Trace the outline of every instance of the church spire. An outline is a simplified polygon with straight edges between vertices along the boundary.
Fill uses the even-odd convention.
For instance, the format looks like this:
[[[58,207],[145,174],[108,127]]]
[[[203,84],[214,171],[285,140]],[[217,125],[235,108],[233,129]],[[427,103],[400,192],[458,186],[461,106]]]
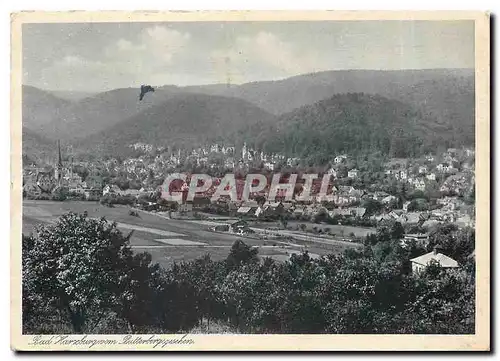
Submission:
[[[61,151],[60,142],[60,140],[59,139],[57,143],[58,145],[58,158],[57,162],[55,166],[54,173],[54,177],[59,186],[60,185],[62,176],[62,172],[63,168]]]
[[[60,167],[62,167],[62,160],[61,151],[60,140],[58,140],[58,160],[57,165]]]

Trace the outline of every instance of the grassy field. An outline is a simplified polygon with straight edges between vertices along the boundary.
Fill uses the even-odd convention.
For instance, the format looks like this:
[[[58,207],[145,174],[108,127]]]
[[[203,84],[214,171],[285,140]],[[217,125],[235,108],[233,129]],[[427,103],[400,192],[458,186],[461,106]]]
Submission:
[[[278,260],[287,259],[291,253],[296,253],[306,249],[314,256],[330,253],[338,253],[351,246],[346,244],[318,245],[308,242],[282,242],[270,240],[253,239],[228,233],[211,232],[208,225],[195,221],[170,219],[145,212],[139,212],[139,217],[129,215],[129,208],[125,206],[119,206],[112,208],[103,206],[96,202],[71,201],[61,202],[28,200],[23,202],[23,233],[28,234],[32,232],[35,225],[39,223],[51,224],[55,222],[60,215],[71,211],[77,213],[87,212],[90,218],[104,217],[109,221],[115,221],[124,233],[133,232],[131,239],[131,247],[137,252],[147,252],[151,254],[153,261],[168,266],[176,262],[189,261],[207,254],[214,260],[221,260],[226,258],[233,243],[238,239],[243,240],[247,245],[258,247],[260,256],[269,256]]]

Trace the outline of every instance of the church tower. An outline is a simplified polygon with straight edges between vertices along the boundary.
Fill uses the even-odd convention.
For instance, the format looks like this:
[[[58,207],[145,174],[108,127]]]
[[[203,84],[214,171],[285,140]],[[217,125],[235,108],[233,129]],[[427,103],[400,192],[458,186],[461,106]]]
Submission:
[[[58,139],[58,157],[54,172],[54,177],[57,183],[57,185],[60,185],[62,177],[63,166],[62,161],[61,149],[60,145],[60,141]]]

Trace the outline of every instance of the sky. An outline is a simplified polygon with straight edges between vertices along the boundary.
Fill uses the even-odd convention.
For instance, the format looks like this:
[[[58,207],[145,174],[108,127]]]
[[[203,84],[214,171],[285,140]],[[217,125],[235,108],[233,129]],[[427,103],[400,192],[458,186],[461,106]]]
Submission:
[[[23,83],[44,89],[55,90],[92,92],[150,84],[155,86],[171,84],[181,86],[219,83],[239,84],[254,81],[281,79],[296,75],[328,70],[365,69],[397,70],[402,69],[455,68],[474,68],[474,21],[325,21],[305,22],[214,22],[114,23],[24,24],[22,29],[23,51]]]

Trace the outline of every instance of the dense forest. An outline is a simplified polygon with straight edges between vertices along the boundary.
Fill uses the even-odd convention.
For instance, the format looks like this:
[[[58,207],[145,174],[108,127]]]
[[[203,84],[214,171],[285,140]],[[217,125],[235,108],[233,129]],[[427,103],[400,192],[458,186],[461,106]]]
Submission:
[[[270,152],[284,152],[290,156],[316,159],[329,158],[338,153],[360,154],[368,154],[377,152],[394,157],[409,157],[422,154],[430,149],[435,149],[438,143],[447,144],[447,128],[424,116],[407,105],[397,101],[378,96],[359,93],[349,93],[334,96],[311,105],[305,106],[280,117],[274,132],[266,132],[262,138],[247,139],[251,142]]]
[[[456,270],[443,270],[437,265],[430,265],[424,273],[411,274],[408,259],[427,251],[414,244],[404,248],[398,243],[403,231],[398,222],[381,222],[375,234],[367,236],[360,251],[350,250],[342,254],[313,259],[306,253],[292,256],[290,260],[282,263],[259,257],[257,250],[240,241],[234,243],[226,260],[215,262],[207,256],[190,262],[179,263],[166,270],[152,262],[149,253],[133,253],[129,244],[130,235],[123,235],[114,224],[102,219],[90,219],[85,214],[64,214],[54,225],[40,225],[36,233],[23,237],[22,265],[23,273],[23,332],[27,334],[42,333],[155,333],[188,332],[277,333],[471,334],[475,332],[475,265],[471,254],[474,248],[474,232],[470,229],[460,229],[450,224],[440,225],[430,233],[430,247],[439,244],[443,252],[455,256],[462,268]]]

